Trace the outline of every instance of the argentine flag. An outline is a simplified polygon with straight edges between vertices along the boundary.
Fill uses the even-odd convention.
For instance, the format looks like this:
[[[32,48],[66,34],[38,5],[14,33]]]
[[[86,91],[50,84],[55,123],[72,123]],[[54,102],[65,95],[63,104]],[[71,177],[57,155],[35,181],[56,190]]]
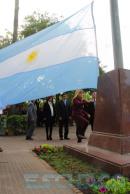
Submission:
[[[37,33],[15,43],[11,45],[6,48],[0,50],[0,108],[4,107],[7,105],[15,104],[23,102],[27,100],[42,98],[47,96],[54,95],[61,92],[73,90],[81,88],[97,88],[97,78],[99,73],[98,66],[98,61],[96,53],[95,28],[93,19],[92,10],[93,3],[90,4],[66,19],[51,26]]]

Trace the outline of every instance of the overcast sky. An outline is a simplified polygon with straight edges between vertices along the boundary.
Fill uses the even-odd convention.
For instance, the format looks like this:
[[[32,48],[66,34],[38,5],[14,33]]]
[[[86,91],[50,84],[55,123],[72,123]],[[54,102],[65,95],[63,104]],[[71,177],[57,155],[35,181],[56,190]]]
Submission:
[[[110,13],[109,0],[95,0],[94,10],[94,14],[96,23],[97,33],[98,54],[101,62],[104,66],[106,66],[105,70],[108,71],[114,69],[113,60],[112,47],[111,32]],[[58,17],[63,16],[64,18],[72,14],[92,1],[93,0],[19,0],[20,1],[19,20],[19,25],[23,24],[24,17],[28,15],[33,13],[33,11],[37,11],[43,14],[46,10],[50,15],[54,14]],[[120,21],[121,26],[122,44],[123,48],[124,66],[125,68],[130,69],[130,59],[129,55],[130,49],[130,24],[129,20],[130,16],[130,0],[117,0],[119,1],[119,5]],[[5,29],[7,29],[12,32],[13,23],[14,11],[14,0],[0,0],[0,35],[4,35]]]

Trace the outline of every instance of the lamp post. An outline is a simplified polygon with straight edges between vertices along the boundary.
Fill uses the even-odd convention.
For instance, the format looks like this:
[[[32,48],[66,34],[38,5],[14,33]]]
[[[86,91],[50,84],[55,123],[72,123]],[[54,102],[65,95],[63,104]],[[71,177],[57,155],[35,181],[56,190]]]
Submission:
[[[122,47],[121,40],[120,25],[119,19],[118,4],[118,0],[110,0],[110,4],[111,16],[112,34],[113,46],[114,64],[115,69],[122,68],[123,68],[123,60]]]

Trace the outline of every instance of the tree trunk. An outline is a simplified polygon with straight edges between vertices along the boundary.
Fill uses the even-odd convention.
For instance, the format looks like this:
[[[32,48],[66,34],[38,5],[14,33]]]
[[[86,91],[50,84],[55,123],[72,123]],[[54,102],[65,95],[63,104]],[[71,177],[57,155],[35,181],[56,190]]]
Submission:
[[[12,42],[16,42],[17,41],[18,31],[18,20],[19,6],[19,0],[15,0],[15,6],[14,19],[14,27],[13,34],[13,38]]]

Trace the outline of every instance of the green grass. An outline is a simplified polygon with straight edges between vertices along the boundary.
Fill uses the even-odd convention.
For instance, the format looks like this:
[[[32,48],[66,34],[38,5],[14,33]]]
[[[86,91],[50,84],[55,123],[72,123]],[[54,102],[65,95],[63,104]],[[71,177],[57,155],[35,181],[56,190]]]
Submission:
[[[68,154],[63,151],[59,151],[55,153],[49,153],[45,155],[45,154],[40,156],[40,158],[45,160],[52,166],[60,173],[62,174],[63,173],[73,173],[71,174],[76,173],[99,173],[102,171],[98,168],[96,168],[87,163],[80,160]]]

